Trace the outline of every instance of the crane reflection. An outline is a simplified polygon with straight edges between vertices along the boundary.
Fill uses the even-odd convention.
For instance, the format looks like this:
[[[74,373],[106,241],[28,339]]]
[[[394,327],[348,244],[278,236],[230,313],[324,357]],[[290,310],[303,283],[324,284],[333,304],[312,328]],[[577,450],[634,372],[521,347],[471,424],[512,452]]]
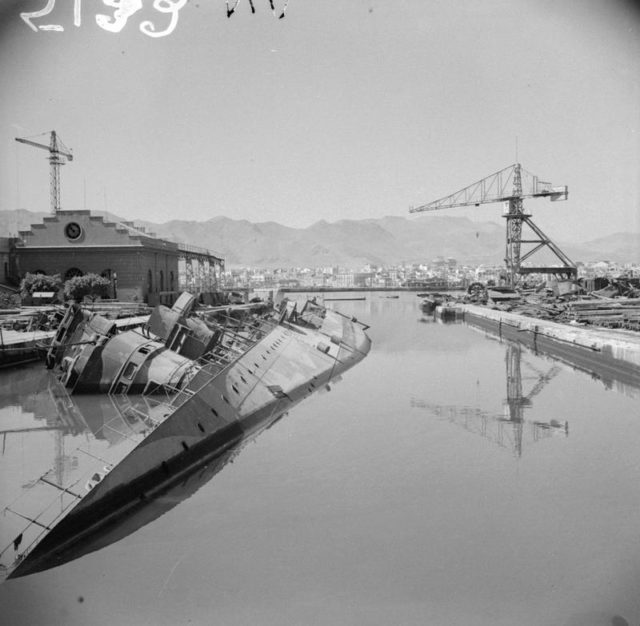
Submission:
[[[506,397],[503,402],[504,410],[503,414],[495,414],[476,407],[456,405],[445,405],[429,403],[419,398],[411,398],[411,407],[427,410],[436,416],[442,418],[486,439],[503,448],[511,450],[516,457],[522,457],[524,444],[528,437],[534,442],[556,435],[569,436],[569,426],[567,421],[554,419],[544,420],[530,420],[526,418],[526,410],[532,407],[534,398],[546,387],[561,370],[559,366],[554,364],[547,371],[543,371],[524,357],[524,347],[516,343],[507,343],[505,355],[506,387]],[[534,380],[530,388],[525,392],[524,380]],[[527,370],[524,376],[523,367]]]

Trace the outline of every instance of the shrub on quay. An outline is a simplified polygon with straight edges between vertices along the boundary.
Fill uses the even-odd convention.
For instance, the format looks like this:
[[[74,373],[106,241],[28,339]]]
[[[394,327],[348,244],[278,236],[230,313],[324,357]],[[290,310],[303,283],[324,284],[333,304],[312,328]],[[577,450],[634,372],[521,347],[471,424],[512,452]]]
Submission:
[[[0,309],[10,309],[19,307],[21,302],[20,297],[17,293],[13,293],[5,291],[0,289]]]
[[[108,297],[111,283],[108,279],[92,273],[80,276],[76,276],[69,279],[64,283],[64,295],[66,299],[72,299],[77,302],[81,302],[86,298],[94,302],[99,297],[104,298]]]
[[[24,298],[31,296],[37,292],[50,292],[57,293],[62,285],[62,281],[59,274],[52,275],[48,275],[41,273],[29,273],[28,271],[20,283],[20,295]]]

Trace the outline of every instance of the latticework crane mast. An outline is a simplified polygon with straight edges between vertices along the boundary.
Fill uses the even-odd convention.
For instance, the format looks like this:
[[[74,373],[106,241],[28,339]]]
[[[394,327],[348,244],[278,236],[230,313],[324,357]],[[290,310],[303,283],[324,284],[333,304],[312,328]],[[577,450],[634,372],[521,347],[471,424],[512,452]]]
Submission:
[[[43,144],[24,138],[15,138],[16,141],[22,143],[46,150],[50,153],[49,159],[50,165],[50,195],[51,211],[54,215],[61,210],[60,193],[60,166],[66,162],[61,157],[66,157],[69,161],[73,161],[73,156],[69,149],[59,140],[55,131],[50,131],[50,145]]]
[[[510,277],[510,284],[513,285],[515,281],[515,277],[520,267],[522,224],[524,217],[522,194],[521,168],[520,164],[515,164],[513,174],[513,198],[509,199],[508,211],[505,216],[507,221],[506,232],[506,241],[505,262],[508,276]]]
[[[531,215],[524,212],[524,198],[548,197],[551,201],[566,200],[568,196],[567,186],[552,187],[551,183],[540,181],[538,177],[529,173],[516,163],[459,191],[427,204],[410,209],[410,213],[430,211],[499,202],[505,203],[505,217],[507,221],[505,261],[508,281],[510,286],[515,286],[521,274],[534,273],[550,273],[571,277],[577,274],[576,265],[531,221]],[[521,263],[543,247],[549,248],[562,265],[549,267],[523,267]],[[522,240],[523,224],[527,224],[537,238]],[[521,248],[523,243],[536,245],[523,254]]]

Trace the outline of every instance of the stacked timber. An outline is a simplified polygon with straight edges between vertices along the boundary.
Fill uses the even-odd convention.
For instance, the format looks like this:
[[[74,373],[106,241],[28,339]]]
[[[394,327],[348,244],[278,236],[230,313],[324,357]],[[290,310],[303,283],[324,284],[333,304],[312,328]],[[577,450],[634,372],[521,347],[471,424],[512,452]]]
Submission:
[[[490,308],[497,310],[514,313],[543,320],[627,330],[640,331],[640,297],[627,297],[605,298],[595,294],[591,294],[578,299],[574,297],[552,297],[536,294],[530,294],[520,300],[491,301]]]
[[[575,323],[579,323],[612,328],[619,328],[631,330],[640,330],[640,298],[618,298],[613,299],[576,300],[565,303],[564,318]]]

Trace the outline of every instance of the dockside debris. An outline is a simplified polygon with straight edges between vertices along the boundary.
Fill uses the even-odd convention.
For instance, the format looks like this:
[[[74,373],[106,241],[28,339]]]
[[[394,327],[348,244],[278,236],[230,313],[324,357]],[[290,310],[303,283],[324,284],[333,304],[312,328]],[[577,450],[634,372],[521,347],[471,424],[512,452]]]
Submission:
[[[64,472],[52,468],[26,486],[19,497],[3,506],[0,530],[0,580],[22,576],[56,566],[102,546],[138,526],[130,522],[132,512],[144,519],[139,510],[155,498],[209,465],[219,466],[239,445],[276,422],[301,400],[323,389],[364,358],[372,347],[365,324],[310,300],[299,309],[297,303],[284,300],[277,308],[239,307],[235,310],[198,309],[194,296],[184,293],[172,307],[156,306],[143,328],[119,331],[114,321],[74,305],[69,307],[50,346],[46,362],[52,376],[58,376],[67,396],[65,406],[79,421],[90,412],[71,408],[98,398],[97,405],[109,404],[110,410],[91,429],[98,439],[116,439],[118,444],[92,448],[82,437],[75,454],[78,463]]]
[[[561,323],[636,331],[640,331],[640,281],[636,279],[619,279],[598,290],[587,290],[581,281],[567,281],[563,283],[542,283],[534,288],[514,289],[492,286],[485,287],[476,283],[462,299],[466,302],[485,305],[497,309],[543,320],[551,320]]]

